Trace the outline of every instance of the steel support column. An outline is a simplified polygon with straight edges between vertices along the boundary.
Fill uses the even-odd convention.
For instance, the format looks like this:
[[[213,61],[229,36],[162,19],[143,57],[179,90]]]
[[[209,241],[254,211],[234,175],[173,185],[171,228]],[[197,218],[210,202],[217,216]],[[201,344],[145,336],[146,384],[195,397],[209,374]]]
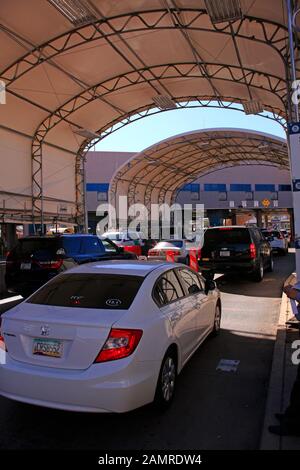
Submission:
[[[294,95],[292,93],[297,77],[295,61],[295,47],[293,25],[293,5],[291,0],[286,0],[287,13],[288,17],[289,44],[290,58],[290,75],[292,83],[287,84],[289,88],[288,95],[290,98],[290,124],[288,128],[288,144],[290,160],[293,196],[294,218],[295,243],[296,253],[296,268],[298,282],[300,279],[300,158],[299,154],[300,148],[300,134],[299,111],[297,99],[292,99]]]

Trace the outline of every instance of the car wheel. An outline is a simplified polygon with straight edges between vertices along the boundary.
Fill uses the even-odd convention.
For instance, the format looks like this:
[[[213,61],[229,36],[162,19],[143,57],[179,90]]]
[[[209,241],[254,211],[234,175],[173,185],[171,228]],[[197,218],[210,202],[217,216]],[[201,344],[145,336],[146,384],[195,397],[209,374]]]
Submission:
[[[216,306],[215,313],[214,322],[214,326],[212,332],[212,336],[216,336],[220,333],[221,325],[221,308],[219,302]]]
[[[267,271],[269,272],[273,272],[274,268],[274,259],[272,253],[270,255],[268,268]]]
[[[258,267],[255,270],[253,274],[253,280],[256,282],[261,282],[263,280],[264,274],[264,269],[263,262],[262,258],[260,258]]]
[[[177,364],[176,357],[173,351],[169,350],[164,357],[161,367],[158,379],[155,396],[154,403],[156,407],[163,410],[168,408],[171,404],[174,397],[177,377]]]

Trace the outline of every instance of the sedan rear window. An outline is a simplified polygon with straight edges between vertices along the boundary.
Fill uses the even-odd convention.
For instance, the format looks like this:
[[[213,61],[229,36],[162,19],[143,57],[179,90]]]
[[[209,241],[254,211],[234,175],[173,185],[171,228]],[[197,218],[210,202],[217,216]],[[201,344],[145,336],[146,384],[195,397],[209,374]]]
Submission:
[[[73,274],[65,274],[58,276],[31,296],[27,301],[27,303],[65,307],[102,309],[128,309],[132,303],[144,279],[140,276],[82,273],[75,273]]]
[[[176,247],[177,248],[182,248],[183,244],[183,242],[181,241],[176,241],[170,240],[168,241],[163,241],[158,243],[155,247],[155,248],[160,249]]]

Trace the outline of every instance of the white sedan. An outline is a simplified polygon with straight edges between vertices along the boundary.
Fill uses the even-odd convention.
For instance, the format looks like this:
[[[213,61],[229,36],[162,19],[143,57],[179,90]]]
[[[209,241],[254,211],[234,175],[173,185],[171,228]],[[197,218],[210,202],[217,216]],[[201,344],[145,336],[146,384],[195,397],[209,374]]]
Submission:
[[[169,253],[173,254],[175,262],[181,262],[189,265],[190,261],[190,250],[195,249],[198,253],[199,247],[197,250],[196,244],[190,242],[186,240],[167,240],[158,242],[155,246],[148,251],[148,260],[154,261],[155,260],[160,260],[165,261]]]
[[[0,348],[6,349],[6,359],[0,367],[0,394],[11,399],[36,405],[67,410],[90,412],[126,412],[154,401],[162,407],[168,406],[173,399],[178,374],[198,347],[210,333],[219,333],[221,314],[220,294],[213,281],[207,281],[184,265],[155,262],[115,261],[83,265],[60,274],[41,288],[26,300],[3,315],[0,333]]]

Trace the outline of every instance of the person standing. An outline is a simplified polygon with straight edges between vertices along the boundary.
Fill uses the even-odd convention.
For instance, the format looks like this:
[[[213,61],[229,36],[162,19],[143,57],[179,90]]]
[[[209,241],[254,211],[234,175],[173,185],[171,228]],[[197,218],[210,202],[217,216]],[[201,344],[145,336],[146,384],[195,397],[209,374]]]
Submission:
[[[277,412],[275,415],[276,419],[281,423],[279,425],[275,425],[269,426],[269,432],[277,435],[284,436],[300,436],[300,363],[298,366],[296,379],[293,386],[290,397],[290,401],[289,405],[283,414]],[[286,295],[291,299],[299,302],[297,307],[300,316],[300,291],[292,286],[288,284],[283,290]]]

